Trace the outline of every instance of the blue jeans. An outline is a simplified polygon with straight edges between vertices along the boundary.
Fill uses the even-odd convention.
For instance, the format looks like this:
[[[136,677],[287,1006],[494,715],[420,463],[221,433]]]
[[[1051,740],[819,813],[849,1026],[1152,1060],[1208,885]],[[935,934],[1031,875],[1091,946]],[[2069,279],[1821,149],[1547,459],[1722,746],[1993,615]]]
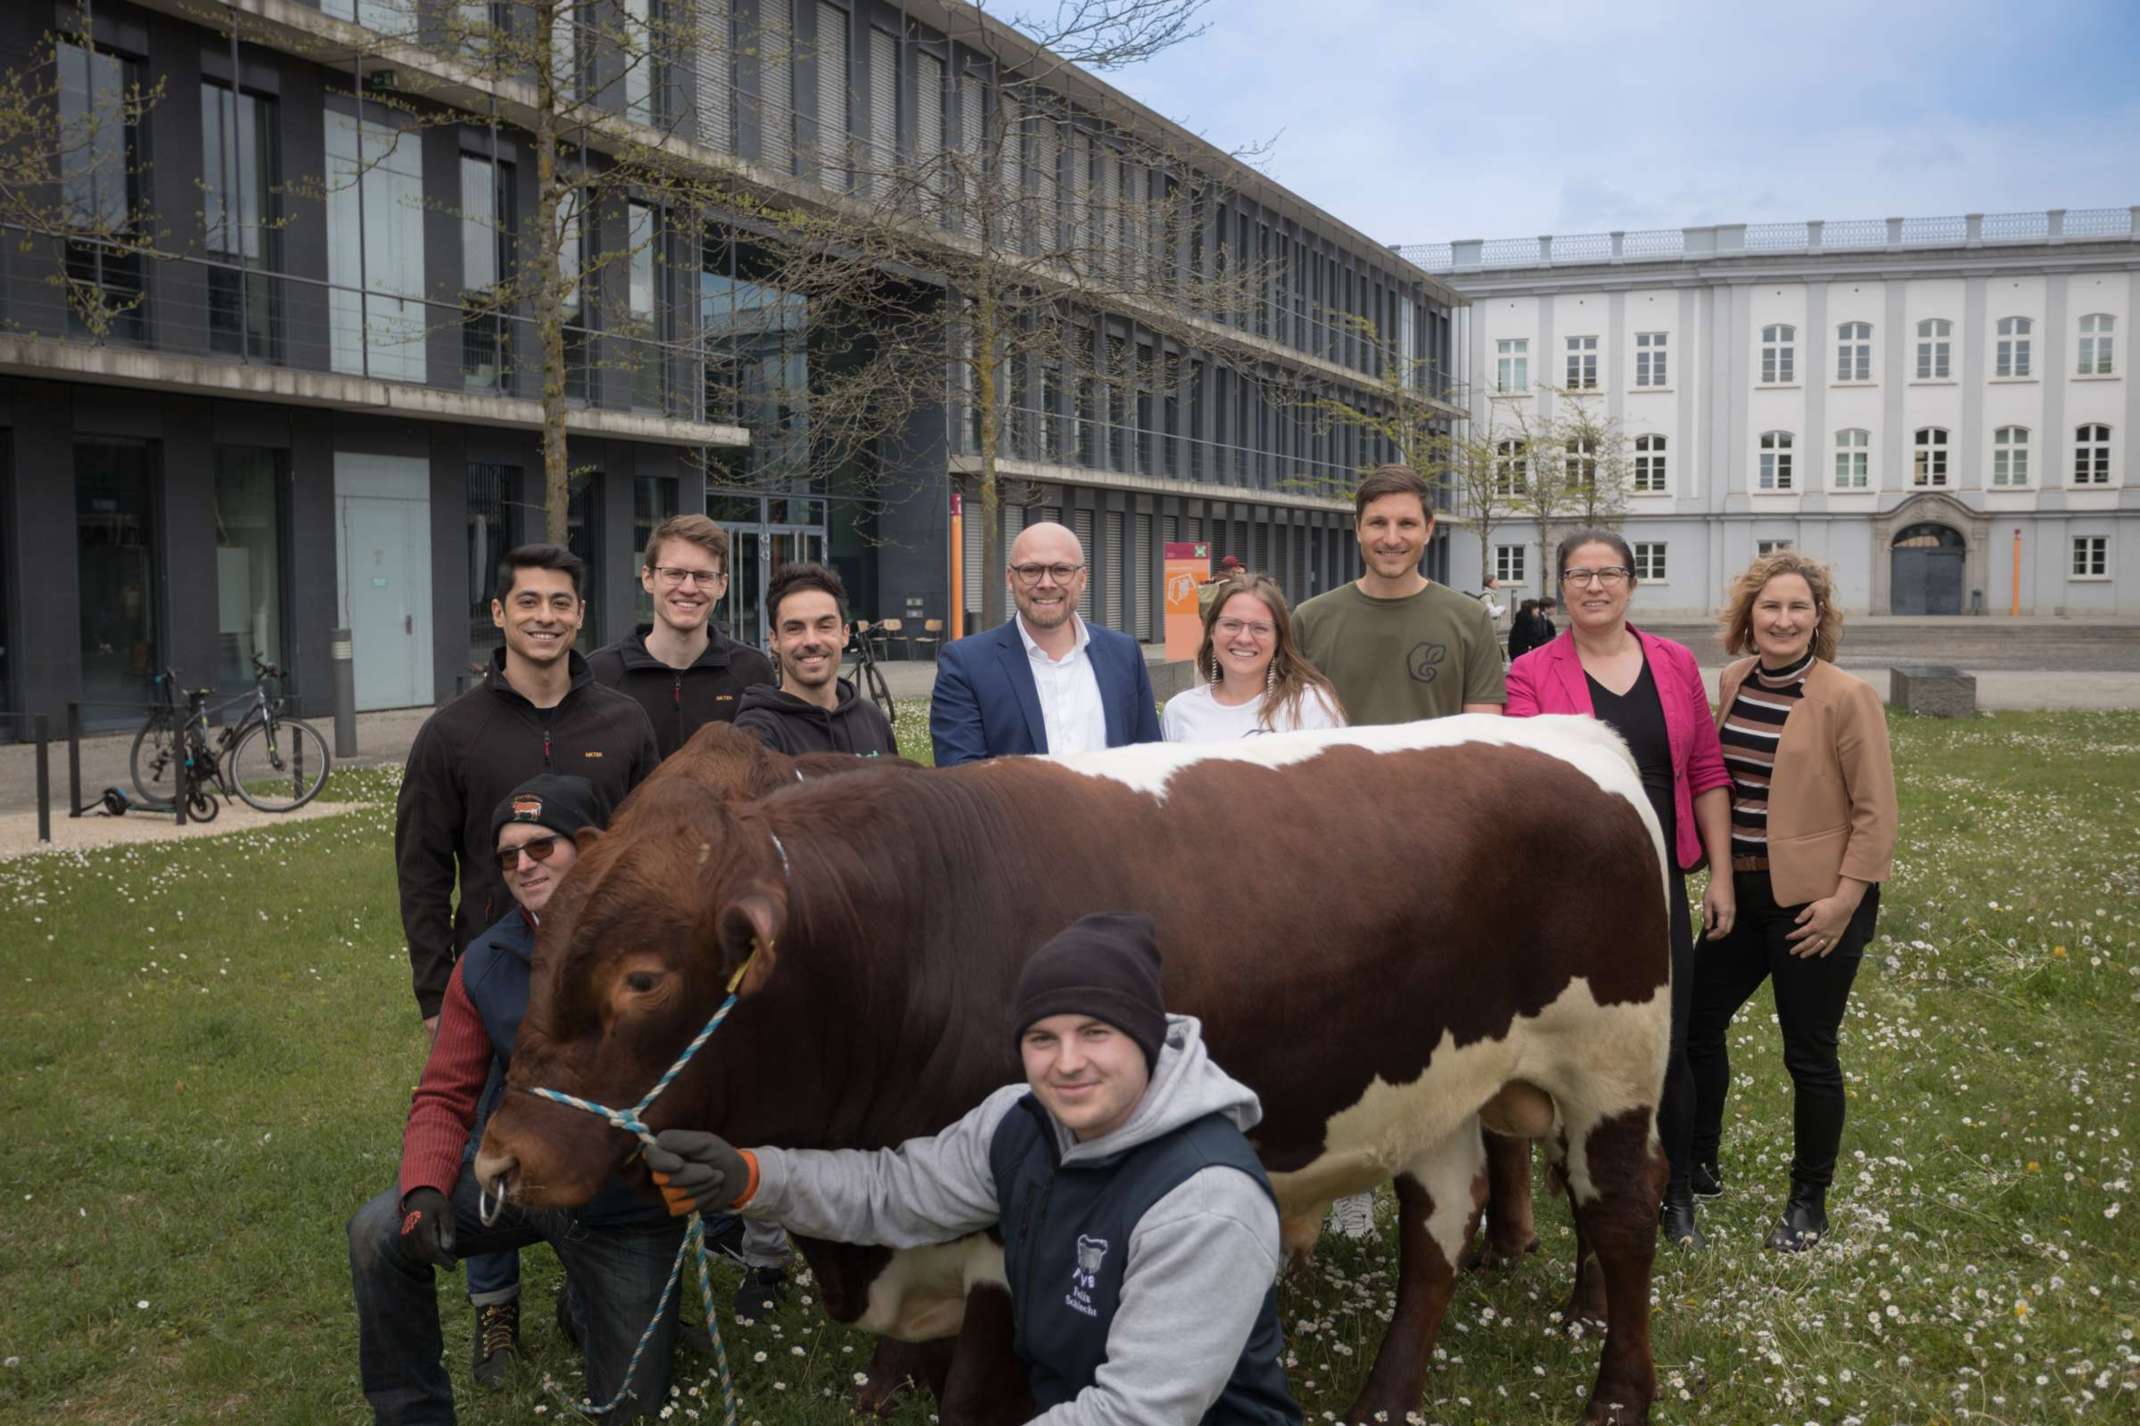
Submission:
[[[616,1228],[589,1228],[553,1213],[537,1221],[509,1206],[493,1227],[484,1228],[477,1217],[477,1185],[465,1166],[452,1192],[457,1253],[469,1258],[548,1241],[586,1300],[585,1364],[589,1396],[604,1403],[623,1386],[625,1368],[655,1309],[685,1230],[681,1218]],[[360,1329],[360,1372],[363,1389],[380,1426],[455,1421],[450,1381],[444,1365],[433,1267],[408,1255],[402,1238],[399,1188],[386,1191],[364,1205],[348,1223],[350,1266]],[[677,1299],[673,1297],[631,1379],[632,1394],[604,1422],[656,1418],[668,1395],[671,1351],[677,1327]]]

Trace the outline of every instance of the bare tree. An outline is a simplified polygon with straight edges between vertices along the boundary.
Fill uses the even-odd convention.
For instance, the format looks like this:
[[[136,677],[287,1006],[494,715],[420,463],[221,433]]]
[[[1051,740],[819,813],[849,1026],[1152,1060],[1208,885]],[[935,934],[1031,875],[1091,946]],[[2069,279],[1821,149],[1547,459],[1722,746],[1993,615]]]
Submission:
[[[1259,312],[1269,293],[1262,269],[1210,238],[1211,180],[1199,170],[1193,144],[1157,132],[1145,115],[1114,114],[1064,97],[1071,65],[1100,71],[1138,60],[1196,33],[1204,0],[1068,0],[1051,16],[1002,22],[977,5],[941,48],[920,49],[921,91],[947,97],[944,109],[924,101],[914,142],[859,139],[819,127],[818,178],[835,196],[819,210],[792,209],[775,223],[782,266],[771,281],[870,336],[842,380],[814,394],[833,410],[851,413],[857,430],[886,423],[921,402],[942,402],[960,413],[977,491],[984,568],[1002,566],[1003,453],[1032,448],[1043,461],[1093,460],[1102,441],[1124,440],[1137,424],[1135,403],[1176,393],[1197,358],[1251,368],[1267,357],[1249,328],[1222,319]],[[982,582],[983,620],[1001,619],[1003,591],[997,581]],[[1123,340],[1109,330],[1111,316],[1129,319],[1143,340]]]
[[[1598,413],[1585,394],[1551,387],[1538,388],[1552,398],[1549,415],[1531,400],[1494,402],[1491,408],[1502,423],[1493,443],[1506,456],[1521,454],[1521,490],[1510,501],[1511,514],[1535,522],[1541,589],[1551,592],[1551,563],[1555,532],[1563,525],[1615,528],[1623,515],[1630,477],[1625,438],[1619,422]]]
[[[1428,439],[1424,459],[1413,462],[1424,476],[1447,487],[1454,507],[1470,521],[1480,542],[1481,582],[1494,573],[1492,533],[1517,515],[1529,493],[1529,432],[1518,422],[1505,418],[1500,402],[1490,406],[1484,423],[1466,422],[1457,432],[1439,432]]]

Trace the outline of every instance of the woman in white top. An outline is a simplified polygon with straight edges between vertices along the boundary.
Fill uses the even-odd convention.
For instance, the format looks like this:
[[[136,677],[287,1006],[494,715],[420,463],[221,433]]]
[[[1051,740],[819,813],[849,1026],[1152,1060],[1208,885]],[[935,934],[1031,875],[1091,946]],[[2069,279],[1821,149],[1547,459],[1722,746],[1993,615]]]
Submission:
[[[1222,741],[1265,733],[1346,726],[1341,704],[1330,682],[1301,655],[1294,641],[1288,605],[1277,583],[1265,576],[1244,572],[1225,582],[1205,613],[1203,638],[1195,659],[1199,674],[1208,679],[1167,702],[1162,715],[1164,739],[1173,742]]]

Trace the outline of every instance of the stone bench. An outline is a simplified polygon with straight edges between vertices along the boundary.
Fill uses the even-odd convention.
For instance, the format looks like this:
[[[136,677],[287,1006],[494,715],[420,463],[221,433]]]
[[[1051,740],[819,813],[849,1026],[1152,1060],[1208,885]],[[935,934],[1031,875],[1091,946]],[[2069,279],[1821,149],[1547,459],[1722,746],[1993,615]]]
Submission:
[[[1891,667],[1889,705],[1913,715],[1940,717],[1973,717],[1977,710],[1975,678],[1956,667],[1931,664],[1897,664]]]

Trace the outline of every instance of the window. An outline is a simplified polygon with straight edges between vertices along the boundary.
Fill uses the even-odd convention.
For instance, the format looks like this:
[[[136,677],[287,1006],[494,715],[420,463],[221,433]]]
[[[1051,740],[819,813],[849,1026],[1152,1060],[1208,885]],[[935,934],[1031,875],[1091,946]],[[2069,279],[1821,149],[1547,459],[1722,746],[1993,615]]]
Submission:
[[[1661,435],[1647,434],[1634,438],[1633,489],[1635,493],[1665,493],[1668,487],[1666,450],[1667,438]]]
[[[504,297],[502,287],[510,281],[514,265],[512,218],[515,211],[513,165],[482,154],[461,154],[462,332],[462,371],[469,387],[496,388],[505,384],[510,367],[510,328],[506,313],[500,310]]]
[[[846,191],[851,185],[847,148],[851,124],[851,90],[848,80],[850,41],[847,12],[825,0],[817,0],[816,109],[820,184],[833,190]]]
[[[1871,380],[1871,324],[1864,322],[1844,322],[1838,327],[1838,354],[1835,380],[1843,382],[1863,382]]]
[[[220,653],[216,684],[231,689],[251,683],[253,656],[272,662],[285,661],[281,635],[283,605],[280,557],[283,525],[284,453],[272,449],[217,446],[214,451],[214,503],[216,546],[217,623]]]
[[[207,270],[210,340],[212,350],[277,359],[276,293],[268,274],[277,268],[276,194],[279,182],[275,101],[205,81],[201,88],[203,247],[212,257]]]
[[[653,475],[638,475],[634,481],[634,525],[633,548],[643,552],[650,542],[654,528],[663,520],[678,514],[678,478]],[[641,585],[635,589],[637,622],[651,624],[654,618],[652,598]]]
[[[1494,467],[1494,489],[1499,495],[1518,496],[1524,493],[1527,487],[1528,463],[1527,450],[1523,442],[1511,439],[1497,443]]]
[[[1505,584],[1520,585],[1526,582],[1526,558],[1527,546],[1519,544],[1504,544],[1495,546],[1495,578]]]
[[[488,665],[494,651],[502,646],[503,637],[490,618],[490,608],[499,564],[505,551],[511,547],[509,512],[514,501],[519,472],[515,467],[486,463],[470,463],[466,475],[465,543],[467,554],[467,603],[470,663]]]
[[[1566,384],[1570,389],[1589,390],[1598,387],[1597,336],[1571,336],[1566,339]]]
[[[1927,319],[1917,322],[1916,380],[1944,380],[1950,377],[1951,322],[1946,319]]]
[[[2076,428],[2074,483],[2078,485],[2107,485],[2110,481],[2110,448],[2111,428],[2105,424],[2084,424]]]
[[[156,515],[154,447],[142,441],[89,440],[76,442],[74,478],[77,519],[77,567],[82,695],[87,703],[140,703],[151,694],[147,678],[163,666],[160,609],[162,588]]]
[[[1596,438],[1592,437],[1576,437],[1567,442],[1566,449],[1568,484],[1571,492],[1589,492],[1595,489],[1598,463]]]
[[[2107,314],[2089,314],[2080,319],[2079,362],[2079,374],[2083,376],[2108,376],[2113,374],[2113,343],[2114,317]]]
[[[1795,380],[1795,327],[1787,324],[1771,324],[1761,329],[1761,373],[1760,380],[1762,384],[1789,384]]]
[[[1790,432],[1771,432],[1761,434],[1759,459],[1758,488],[1765,491],[1787,491],[1793,488],[1793,474],[1792,470],[1794,438]]]
[[[1869,485],[1869,456],[1870,446],[1869,431],[1857,428],[1848,428],[1837,431],[1835,461],[1835,488],[1842,490],[1866,489]]]
[[[325,116],[330,338],[334,371],[420,383],[426,380],[426,331],[421,136],[330,108]]]
[[[2031,344],[2032,320],[2024,317],[1999,318],[1996,329],[1995,376],[2002,378],[2025,378],[2031,374]]]
[[[2029,429],[2017,425],[1997,428],[1994,438],[1992,486],[2020,487],[2029,485]]]
[[[1787,549],[1792,547],[1793,542],[1788,539],[1778,538],[1774,539],[1760,539],[1756,542],[1757,556],[1765,556],[1782,549]]]
[[[1667,569],[1666,556],[1667,545],[1663,542],[1637,542],[1632,545],[1634,560],[1634,572],[1637,579],[1644,581],[1665,581]]]
[[[2107,536],[2075,536],[2072,541],[2072,577],[2077,578],[2096,578],[2107,577]]]
[[[632,402],[638,409],[661,409],[665,384],[665,352],[659,341],[656,274],[661,229],[656,208],[643,202],[628,203],[626,237],[629,246],[627,319],[624,333],[630,340],[625,356],[633,373]]]
[[[1528,389],[1528,339],[1496,339],[1497,360],[1496,391],[1502,393],[1525,393]]]
[[[1948,433],[1944,428],[1918,428],[1915,434],[1913,471],[1913,485],[1918,486],[1945,486],[1947,482]]]
[[[71,41],[57,44],[60,148],[60,219],[73,236],[65,249],[70,328],[97,337],[142,338],[143,268],[136,229],[143,210],[140,105],[132,101],[140,83],[139,64]]]
[[[1635,386],[1640,387],[1663,387],[1668,385],[1667,333],[1637,333],[1635,339]]]
[[[620,7],[622,23],[619,29],[619,60],[624,65],[623,93],[626,118],[641,124],[655,124],[663,120],[662,105],[663,78],[660,51],[650,24],[650,0],[622,0]]]

